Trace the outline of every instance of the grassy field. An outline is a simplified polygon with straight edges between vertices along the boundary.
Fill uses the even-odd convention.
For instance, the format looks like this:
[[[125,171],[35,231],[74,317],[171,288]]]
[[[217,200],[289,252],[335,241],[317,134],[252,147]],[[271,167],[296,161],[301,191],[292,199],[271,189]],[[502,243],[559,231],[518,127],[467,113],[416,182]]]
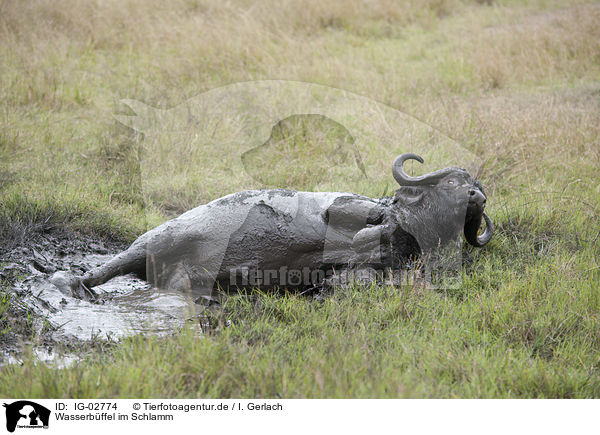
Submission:
[[[167,109],[210,89],[238,81],[265,79],[299,80],[346,89],[401,110],[443,132],[487,163],[480,176],[488,197],[488,212],[498,229],[490,244],[481,250],[467,248],[461,288],[450,291],[356,287],[318,302],[299,295],[232,297],[211,315],[211,328],[202,336],[187,328],[168,337],[139,336],[89,347],[80,362],[63,370],[37,362],[32,352],[24,354],[23,365],[0,366],[0,396],[7,397],[475,397],[600,397],[600,55],[600,4],[557,0],[446,0],[353,2],[288,2],[235,0],[224,4],[199,0],[151,1],[0,0],[0,243],[7,249],[46,227],[128,241],[171,216],[233,191],[258,187],[207,164],[184,174],[172,187],[156,183],[143,186],[138,156],[143,137],[114,120],[114,113],[130,114],[120,100],[129,98]],[[14,326],[29,331],[27,318],[15,323],[9,314],[25,315],[3,282],[0,297],[0,335]],[[360,194],[381,196],[385,184],[360,185]],[[300,189],[311,181],[303,172],[294,175]],[[317,186],[324,191],[336,182],[324,178]],[[319,134],[314,132],[302,133],[308,143]],[[389,174],[389,161],[381,172]]]

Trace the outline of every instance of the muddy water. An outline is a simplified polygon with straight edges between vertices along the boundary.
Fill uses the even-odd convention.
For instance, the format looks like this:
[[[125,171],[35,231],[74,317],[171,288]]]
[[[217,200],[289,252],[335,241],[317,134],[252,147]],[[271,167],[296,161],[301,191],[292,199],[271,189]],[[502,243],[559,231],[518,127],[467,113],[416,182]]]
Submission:
[[[24,291],[25,296],[22,302],[36,313],[41,315],[58,328],[54,334],[58,335],[56,339],[63,337],[76,338],[80,340],[88,340],[94,337],[103,338],[117,338],[137,333],[167,333],[174,330],[193,314],[194,308],[182,294],[160,291],[152,288],[146,283],[130,275],[117,277],[102,285],[94,288],[100,297],[98,302],[91,302],[66,296],[48,281],[48,274],[39,273],[18,284],[17,288]],[[71,268],[81,268],[88,269],[108,261],[113,255],[90,254],[86,255],[75,254],[70,256],[62,256],[61,261],[71,264]]]
[[[10,277],[18,304],[30,309],[40,325],[45,318],[54,328],[50,341],[62,342],[85,341],[94,338],[119,338],[138,333],[166,334],[172,332],[190,318],[198,313],[199,307],[181,293],[160,291],[131,275],[117,277],[94,289],[100,296],[98,302],[91,302],[64,295],[48,280],[55,271],[64,271],[79,275],[109,260],[114,255],[127,247],[123,244],[70,233],[39,233],[32,235],[9,251],[0,255],[0,279]]]

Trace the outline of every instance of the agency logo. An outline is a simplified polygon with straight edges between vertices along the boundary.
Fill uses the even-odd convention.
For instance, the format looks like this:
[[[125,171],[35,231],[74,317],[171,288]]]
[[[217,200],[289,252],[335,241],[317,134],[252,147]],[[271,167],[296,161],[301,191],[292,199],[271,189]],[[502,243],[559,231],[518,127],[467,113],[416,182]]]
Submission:
[[[121,100],[130,109],[127,114],[116,114],[115,118],[138,133],[140,141],[135,155],[140,168],[142,194],[149,205],[162,195],[173,197],[175,211],[190,210],[192,205],[184,196],[180,202],[174,198],[183,190],[202,191],[205,199],[215,199],[226,193],[271,188],[260,193],[247,193],[222,200],[207,217],[185,220],[198,231],[208,222],[215,222],[215,231],[210,230],[206,249],[200,249],[194,244],[178,249],[185,257],[164,248],[170,230],[150,239],[146,246],[146,273],[153,286],[194,290],[194,298],[213,300],[216,281],[221,273],[221,284],[289,285],[295,283],[312,287],[322,267],[358,264],[383,270],[396,264],[385,259],[392,258],[390,237],[399,238],[386,221],[374,224],[379,204],[403,204],[397,215],[409,236],[393,243],[402,249],[402,262],[417,257],[421,251],[429,253],[419,259],[440,281],[429,285],[439,288],[456,288],[462,276],[462,239],[457,237],[464,226],[469,201],[459,197],[464,189],[437,186],[450,169],[439,169],[459,165],[476,178],[484,162],[476,155],[433,127],[409,115],[377,101],[342,89],[305,82],[281,80],[261,80],[235,83],[206,91],[169,109],[156,108],[135,100]],[[255,252],[266,252],[253,242],[271,231],[280,240],[288,240],[282,234],[287,231],[295,235],[288,238],[322,237],[309,249],[323,256],[306,265],[312,270],[279,269],[287,260],[274,261],[277,267],[266,270],[249,258]],[[411,177],[398,164],[392,179],[390,167],[400,153],[421,164],[416,169],[426,175]],[[246,263],[229,265],[242,239],[247,244]],[[477,217],[468,228],[471,239],[475,241],[481,218]],[[373,200],[339,193],[370,190]],[[313,225],[311,210],[320,210],[326,218]],[[191,275],[189,265],[202,265],[201,271],[196,267]],[[319,192],[312,196],[292,192]],[[440,210],[438,216],[425,210]],[[437,253],[443,243],[444,255]],[[222,212],[226,219],[213,216]],[[271,219],[263,213],[274,213]],[[186,235],[182,240],[194,240]]]
[[[26,428],[28,429],[43,428],[47,429],[49,424],[50,410],[43,406],[31,401],[22,400],[7,404],[2,404],[6,409],[6,427],[9,432],[14,432],[16,428]]]

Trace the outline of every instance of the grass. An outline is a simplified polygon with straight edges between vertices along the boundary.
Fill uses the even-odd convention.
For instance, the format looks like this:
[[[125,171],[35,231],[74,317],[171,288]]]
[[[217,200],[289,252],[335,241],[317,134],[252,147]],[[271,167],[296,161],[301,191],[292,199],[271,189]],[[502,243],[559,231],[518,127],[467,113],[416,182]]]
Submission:
[[[600,387],[596,373],[597,357],[592,350],[598,346],[597,322],[584,315],[575,299],[593,290],[589,281],[570,300],[564,301],[563,286],[552,287],[558,280],[538,273],[547,302],[540,303],[540,295],[529,296],[530,289],[526,282],[516,282],[499,290],[488,290],[486,296],[471,290],[480,286],[477,280],[467,282],[464,294],[446,295],[430,292],[398,291],[392,288],[355,288],[318,303],[291,294],[275,298],[266,295],[233,297],[211,319],[212,327],[203,339],[188,328],[168,339],[140,335],[126,340],[113,351],[94,357],[66,370],[55,370],[29,360],[23,366],[5,368],[0,388],[17,396],[50,397],[433,397],[591,397]],[[585,311],[597,312],[599,300],[595,299]],[[19,384],[11,380],[18,375],[24,380]]]
[[[160,108],[171,108],[207,90],[238,81],[262,79],[300,80],[346,89],[404,111],[443,132],[487,163],[479,176],[489,197],[488,212],[499,228],[492,242],[482,250],[466,248],[462,287],[439,293],[416,288],[357,287],[317,302],[298,295],[234,296],[210,316],[210,325],[202,336],[187,327],[170,337],[136,336],[107,347],[92,348],[76,365],[62,370],[37,362],[32,353],[23,357],[24,364],[0,367],[0,396],[20,397],[599,397],[600,314],[600,188],[597,175],[600,164],[600,6],[583,2],[555,0],[503,1],[434,0],[425,2],[345,2],[343,8],[332,2],[293,3],[232,1],[224,5],[196,0],[125,2],[80,3],[71,0],[23,2],[0,0],[0,232],[5,251],[47,226],[131,241],[146,229],[196,205],[237,190],[290,183],[289,187],[332,190],[343,173],[324,173],[310,158],[332,145],[330,134],[346,136],[337,126],[307,119],[285,124],[276,138],[279,153],[288,145],[300,148],[304,164],[286,178],[293,164],[279,171],[267,162],[263,173],[239,177],[218,159],[199,157],[176,177],[161,177],[161,171],[143,171],[140,152],[151,140],[117,123],[112,114],[132,114],[119,101],[129,97]],[[388,160],[379,158],[375,148],[365,148],[368,173],[382,174],[366,182],[358,177],[351,190],[375,197],[391,190]],[[3,290],[0,297],[0,327],[11,324],[12,295]],[[233,144],[228,150],[240,154],[249,148]],[[314,144],[325,136],[323,150]]]
[[[29,312],[26,308],[20,305],[13,294],[9,290],[8,282],[0,281],[0,343],[4,344],[10,333],[18,333],[25,336],[30,336],[33,332],[33,313]]]

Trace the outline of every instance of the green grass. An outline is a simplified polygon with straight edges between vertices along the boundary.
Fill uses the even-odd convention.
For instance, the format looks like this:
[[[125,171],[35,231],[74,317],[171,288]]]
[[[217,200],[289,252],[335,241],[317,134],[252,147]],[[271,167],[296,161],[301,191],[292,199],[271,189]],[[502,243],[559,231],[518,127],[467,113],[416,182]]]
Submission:
[[[237,81],[274,78],[307,81],[346,89],[403,110],[453,138],[487,163],[480,176],[489,198],[487,211],[499,228],[491,243],[482,250],[467,248],[462,286],[445,292],[411,288],[352,288],[319,302],[300,296],[234,296],[212,315],[204,336],[187,327],[170,337],[135,336],[114,345],[92,347],[75,366],[60,370],[36,361],[32,351],[23,355],[24,365],[0,366],[0,396],[33,397],[599,397],[600,331],[600,186],[597,179],[600,166],[600,6],[577,1],[501,1],[435,0],[426,2],[381,2],[376,9],[359,2],[306,2],[302,7],[265,2],[254,6],[240,0],[221,6],[202,1],[178,0],[167,8],[158,1],[81,3],[70,0],[21,2],[0,0],[0,241],[5,249],[48,227],[129,240],[179,212],[236,190],[289,183],[298,188],[328,190],[337,185],[340,174],[328,178],[309,159],[319,151],[314,142],[336,128],[316,122],[286,126],[286,134],[276,140],[299,147],[307,166],[285,177],[294,168],[289,163],[279,172],[270,165],[258,178],[232,176],[225,163],[201,156],[175,177],[140,169],[141,152],[149,140],[117,123],[112,114],[131,114],[119,101],[130,97],[160,108],[170,108],[204,91]],[[366,149],[382,179],[354,184],[356,193],[378,196],[392,188],[388,161],[378,160],[375,149]],[[0,292],[0,328],[15,327],[14,296]]]
[[[17,296],[11,291],[10,284],[17,277],[11,277],[11,280],[0,279],[0,346],[8,348],[15,345],[15,337],[26,337],[28,338],[38,336],[38,332],[36,329],[36,325],[38,318],[32,310],[20,303]],[[51,326],[46,323],[42,325],[46,330]]]
[[[593,283],[589,279],[565,301],[563,293],[569,286],[560,285],[561,277],[552,271],[552,265],[537,266],[535,271],[507,285],[491,282],[483,288],[477,279],[467,281],[460,293],[451,295],[407,289],[403,291],[387,287],[356,288],[336,294],[320,303],[293,295],[274,297],[264,295],[231,297],[210,319],[212,327],[204,337],[187,328],[168,339],[139,336],[128,339],[111,351],[92,357],[67,370],[56,370],[28,359],[24,366],[4,368],[0,391],[10,391],[17,397],[349,397],[595,397],[600,387],[596,369],[599,343],[598,320],[592,317],[598,310],[600,298],[591,296]],[[527,280],[538,280],[540,288],[533,292]]]

